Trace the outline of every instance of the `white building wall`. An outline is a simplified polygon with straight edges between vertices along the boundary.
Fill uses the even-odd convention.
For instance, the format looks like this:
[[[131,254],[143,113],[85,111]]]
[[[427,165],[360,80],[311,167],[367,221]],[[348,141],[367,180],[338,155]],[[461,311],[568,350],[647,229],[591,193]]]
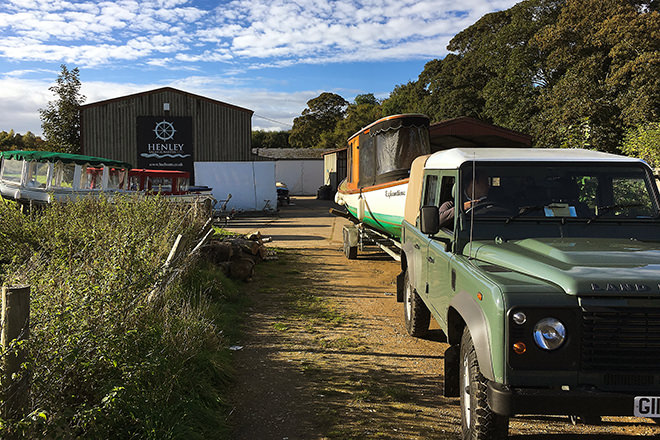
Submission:
[[[227,209],[237,209],[249,211],[263,210],[267,199],[273,209],[277,209],[277,197],[275,183],[275,162],[194,162],[195,180],[197,185],[205,185],[212,188],[214,198],[218,201],[217,210],[229,194],[233,195],[227,205]]]
[[[319,187],[323,185],[323,168],[324,164],[322,159],[314,160],[281,160],[275,162],[275,172],[276,180],[286,184],[291,195],[316,195]]]

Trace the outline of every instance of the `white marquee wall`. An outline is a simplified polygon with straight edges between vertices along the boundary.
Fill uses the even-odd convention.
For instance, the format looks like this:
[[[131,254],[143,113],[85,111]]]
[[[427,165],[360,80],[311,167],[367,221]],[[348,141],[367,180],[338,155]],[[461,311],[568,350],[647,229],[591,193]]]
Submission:
[[[277,209],[277,197],[275,183],[275,162],[194,162],[196,184],[210,186],[213,190],[213,196],[219,201],[215,208],[219,208],[222,201],[227,199],[228,194],[233,194],[227,205],[227,209],[239,209],[249,211],[264,210],[265,200],[270,200],[270,207]]]
[[[316,195],[319,187],[323,185],[323,159],[317,160],[280,160],[275,162],[275,172],[276,180],[286,184],[291,195]]]

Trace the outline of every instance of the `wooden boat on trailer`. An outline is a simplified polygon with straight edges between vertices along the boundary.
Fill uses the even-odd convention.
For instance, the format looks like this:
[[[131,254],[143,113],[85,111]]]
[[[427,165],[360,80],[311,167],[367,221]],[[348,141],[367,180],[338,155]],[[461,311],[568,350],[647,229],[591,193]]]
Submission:
[[[212,199],[210,187],[189,187],[189,173],[180,171],[132,169],[129,163],[98,157],[54,152],[13,150],[0,153],[3,162],[0,166],[0,195],[26,205],[33,204],[42,205],[58,201],[66,201],[85,196],[97,196],[102,193],[108,196],[119,194],[154,194],[158,193],[176,200],[191,201],[201,199]]]
[[[335,199],[336,203],[345,207],[352,220],[375,230],[387,237],[396,240],[400,238],[401,225],[404,215],[405,202],[411,164],[416,157],[430,153],[429,130],[429,118],[421,114],[400,114],[386,117],[378,120],[359,131],[348,139],[347,161],[347,178],[339,184]]]

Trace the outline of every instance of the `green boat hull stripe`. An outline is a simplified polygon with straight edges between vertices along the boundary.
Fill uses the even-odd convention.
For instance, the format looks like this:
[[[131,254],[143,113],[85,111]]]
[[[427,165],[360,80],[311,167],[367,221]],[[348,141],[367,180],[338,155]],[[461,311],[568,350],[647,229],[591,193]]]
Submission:
[[[377,213],[373,213],[373,217],[370,212],[365,212],[365,216],[362,222],[378,230],[383,230],[396,238],[400,237],[401,225],[403,218],[401,217]],[[347,206],[348,211],[357,218],[357,210]]]

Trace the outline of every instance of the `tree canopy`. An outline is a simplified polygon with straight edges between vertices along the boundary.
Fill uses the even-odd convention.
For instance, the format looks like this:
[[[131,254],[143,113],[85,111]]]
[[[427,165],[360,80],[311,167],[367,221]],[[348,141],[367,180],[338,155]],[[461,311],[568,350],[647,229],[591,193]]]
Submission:
[[[289,138],[289,142],[292,147],[304,148],[309,147],[320,148],[324,147],[325,143],[323,139],[324,135],[329,135],[334,129],[338,122],[344,118],[348,102],[340,95],[328,92],[325,92],[317,97],[312,99],[307,102],[307,107],[303,110],[302,115],[294,119],[294,123]]]
[[[44,140],[29,131],[23,135],[12,130],[8,131],[10,132],[4,131],[0,132],[0,151],[21,150],[38,150],[43,149],[46,144]]]
[[[536,145],[546,147],[558,146],[592,148],[607,151],[619,151],[625,134],[633,128],[660,120],[660,18],[657,0],[526,0],[506,10],[488,14],[453,38],[447,47],[451,52],[445,58],[428,62],[416,81],[396,87],[382,105],[385,114],[408,112],[424,112],[436,121],[459,116],[470,116],[532,135]]]
[[[295,119],[290,141],[292,146],[334,148],[344,146],[348,137],[363,127],[383,116],[401,113],[425,113],[434,122],[461,116],[469,116],[531,135],[536,146],[586,148],[640,155],[650,162],[660,165],[660,144],[655,142],[660,115],[660,0],[525,0],[508,9],[488,14],[456,35],[448,45],[450,53],[442,59],[429,60],[416,80],[396,86],[385,100],[379,101],[371,94],[358,95],[352,103],[333,93],[323,93],[310,101],[300,117]]]
[[[79,68],[69,69],[62,63],[60,73],[55,84],[48,89],[55,94],[57,99],[48,103],[47,108],[39,110],[42,123],[43,132],[52,150],[70,153],[78,153],[80,149],[80,107],[84,102],[86,98],[80,94],[81,83],[79,77]]]

